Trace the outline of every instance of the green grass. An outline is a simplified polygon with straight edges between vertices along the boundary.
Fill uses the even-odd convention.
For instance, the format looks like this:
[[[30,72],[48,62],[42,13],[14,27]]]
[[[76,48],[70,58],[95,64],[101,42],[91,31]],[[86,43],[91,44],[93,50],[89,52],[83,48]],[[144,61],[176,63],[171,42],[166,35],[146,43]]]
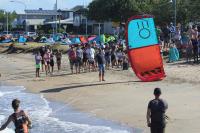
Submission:
[[[14,48],[15,48],[23,53],[35,52],[36,51],[43,46],[50,46],[53,50],[57,50],[58,49],[64,53],[66,53],[68,49],[68,46],[64,45],[57,44],[53,45],[49,45],[44,43],[28,42],[27,44],[26,42],[26,45],[20,43],[16,43],[14,44]]]

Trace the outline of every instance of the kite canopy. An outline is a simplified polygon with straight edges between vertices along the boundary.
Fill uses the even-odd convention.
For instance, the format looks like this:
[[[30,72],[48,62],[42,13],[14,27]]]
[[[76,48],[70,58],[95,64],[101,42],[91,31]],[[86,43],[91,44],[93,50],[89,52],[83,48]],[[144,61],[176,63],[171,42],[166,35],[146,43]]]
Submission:
[[[137,77],[143,81],[151,81],[162,80],[165,76],[165,75],[162,58],[160,52],[160,47],[158,43],[157,36],[155,29],[154,21],[152,16],[148,15],[144,16],[134,16],[130,18],[126,26],[126,38],[128,53],[129,58],[132,68],[137,76]]]
[[[101,43],[104,43],[102,44],[106,43],[106,38],[104,34],[102,34],[101,36],[100,34],[100,39]]]
[[[108,36],[105,40],[106,43],[108,43],[116,40],[114,36]]]
[[[80,39],[80,41],[84,44],[88,43],[88,42],[86,38],[87,37],[81,36]]]
[[[71,44],[73,45],[77,44],[81,44],[80,38],[76,37],[75,38],[71,38]]]
[[[28,39],[23,36],[20,36],[18,41],[20,42],[18,43],[25,43],[27,40]]]
[[[101,40],[100,36],[94,36],[96,37],[92,37],[88,38],[89,43],[93,43],[94,41],[98,44],[101,44]]]

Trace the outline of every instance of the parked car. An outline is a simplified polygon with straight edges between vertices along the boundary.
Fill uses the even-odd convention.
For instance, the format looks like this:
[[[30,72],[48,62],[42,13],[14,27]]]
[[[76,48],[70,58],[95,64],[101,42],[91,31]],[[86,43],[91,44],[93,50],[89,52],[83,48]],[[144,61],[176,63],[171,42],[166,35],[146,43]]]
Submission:
[[[30,37],[38,36],[37,35],[37,33],[35,32],[28,32],[24,34]]]

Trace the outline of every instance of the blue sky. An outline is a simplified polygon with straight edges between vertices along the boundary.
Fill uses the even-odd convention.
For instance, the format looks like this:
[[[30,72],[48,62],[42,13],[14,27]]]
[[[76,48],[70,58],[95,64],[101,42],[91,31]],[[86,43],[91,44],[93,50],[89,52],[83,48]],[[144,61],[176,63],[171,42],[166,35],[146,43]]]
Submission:
[[[47,9],[53,9],[54,5],[56,1],[57,0],[12,0],[14,1],[19,1],[23,2],[27,5],[27,9],[36,9],[40,8]],[[85,5],[89,4],[92,0],[58,0],[58,9],[69,9],[77,5],[81,5],[85,4]],[[14,10],[18,12],[18,13],[22,13],[24,11],[24,7],[23,5],[18,3],[10,2],[11,0],[0,0],[0,9],[4,9],[8,11],[12,11]]]

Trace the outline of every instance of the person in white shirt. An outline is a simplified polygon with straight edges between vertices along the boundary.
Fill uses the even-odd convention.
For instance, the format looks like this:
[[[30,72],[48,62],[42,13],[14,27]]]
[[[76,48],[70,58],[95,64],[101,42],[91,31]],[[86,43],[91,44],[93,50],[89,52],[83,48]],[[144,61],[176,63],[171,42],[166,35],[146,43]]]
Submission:
[[[90,70],[91,65],[94,72],[95,68],[95,52],[94,48],[91,47],[91,45],[88,45],[88,47],[86,51],[87,56],[89,65],[89,73],[90,71]]]

